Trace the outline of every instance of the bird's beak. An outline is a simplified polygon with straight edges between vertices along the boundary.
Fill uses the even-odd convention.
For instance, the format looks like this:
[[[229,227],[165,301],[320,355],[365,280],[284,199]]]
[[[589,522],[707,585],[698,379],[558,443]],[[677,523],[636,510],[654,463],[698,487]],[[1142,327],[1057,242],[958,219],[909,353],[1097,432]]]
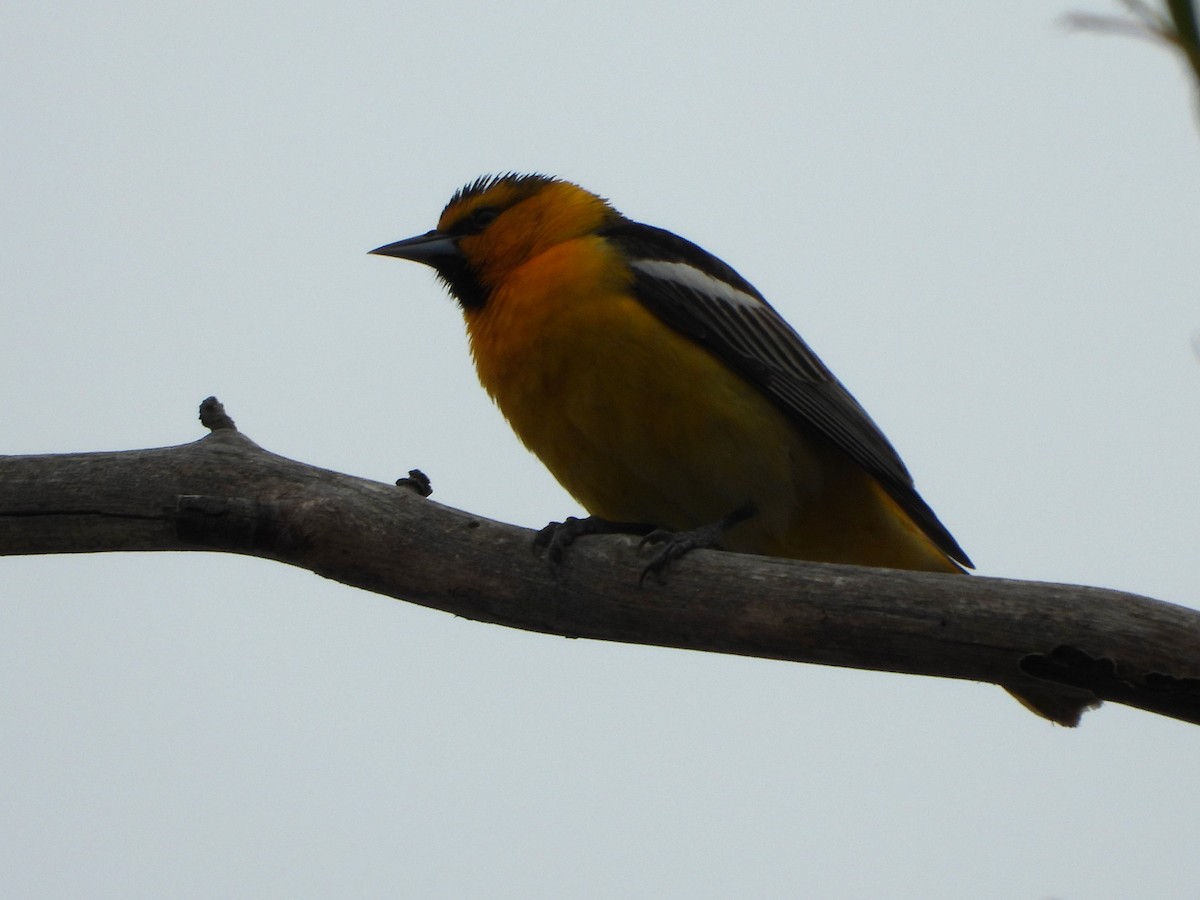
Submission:
[[[402,240],[373,249],[368,253],[415,261],[437,268],[439,264],[461,257],[457,244],[457,237],[439,231],[435,229],[424,234]]]

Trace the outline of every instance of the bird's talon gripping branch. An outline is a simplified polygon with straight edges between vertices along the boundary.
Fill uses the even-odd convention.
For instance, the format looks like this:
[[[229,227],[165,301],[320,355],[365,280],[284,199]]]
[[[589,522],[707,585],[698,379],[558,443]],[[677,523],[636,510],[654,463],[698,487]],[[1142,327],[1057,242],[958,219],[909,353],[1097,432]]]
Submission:
[[[680,533],[663,528],[655,528],[654,530],[646,534],[639,543],[638,547],[639,551],[650,545],[658,544],[669,540]]]
[[[723,518],[698,528],[686,531],[674,531],[658,528],[645,535],[639,545],[639,549],[652,545],[662,545],[643,570],[638,583],[643,584],[649,575],[653,575],[661,582],[663,574],[672,563],[696,549],[722,549],[721,540],[730,529],[755,515],[758,510],[753,502],[748,502]]]
[[[616,522],[597,516],[569,517],[562,522],[551,522],[539,531],[533,542],[533,548],[536,553],[545,551],[549,561],[556,565],[561,563],[566,550],[580,537],[589,535],[618,534],[645,535],[652,526],[635,523]]]
[[[576,517],[568,517],[562,522],[550,522],[540,530],[535,537],[531,548],[536,555],[545,552],[548,560],[553,564],[558,564],[561,560],[565,551],[583,531],[578,528],[580,519]]]
[[[698,529],[687,532],[673,532],[663,529],[657,529],[644,537],[639,545],[639,549],[648,545],[658,545],[658,548],[639,576],[639,586],[644,584],[648,576],[654,576],[661,584],[665,572],[673,562],[681,558],[693,550],[704,547],[713,548],[719,546],[714,543],[706,543],[704,536],[699,534],[706,529]]]

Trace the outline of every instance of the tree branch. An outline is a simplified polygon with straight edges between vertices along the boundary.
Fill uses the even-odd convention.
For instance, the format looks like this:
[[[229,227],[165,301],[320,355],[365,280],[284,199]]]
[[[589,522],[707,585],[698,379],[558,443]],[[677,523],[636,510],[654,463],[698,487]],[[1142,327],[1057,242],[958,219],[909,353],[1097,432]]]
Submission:
[[[332,580],[476,620],[552,634],[990,682],[1018,688],[1050,681],[1090,690],[1098,697],[1200,724],[1200,612],[1148,598],[1097,588],[808,563],[716,552],[697,552],[671,570],[665,583],[640,583],[636,541],[621,537],[586,538],[573,545],[563,566],[554,569],[530,551],[533,533],[427,501],[420,472],[393,486],[309,466],[266,452],[240,433],[212,397],[202,406],[202,420],[214,431],[194,444],[125,452],[0,457],[0,555],[148,550],[211,550],[263,557],[307,569]]]

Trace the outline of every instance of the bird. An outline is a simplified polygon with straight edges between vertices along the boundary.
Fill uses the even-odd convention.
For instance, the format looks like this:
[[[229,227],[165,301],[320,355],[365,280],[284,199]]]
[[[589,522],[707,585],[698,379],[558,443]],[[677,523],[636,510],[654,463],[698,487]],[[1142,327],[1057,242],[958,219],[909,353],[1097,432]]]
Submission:
[[[552,175],[509,173],[479,177],[454,193],[433,230],[369,251],[431,266],[461,309],[478,378],[518,436],[590,515],[550,524],[538,537],[557,559],[580,534],[623,530],[663,545],[652,565],[658,571],[696,547],[834,563],[960,574],[974,564],[916,489],[900,456],[860,404],[754,286],[724,261],[670,231],[626,218],[606,198]],[[1074,725],[1095,698],[1063,687],[1009,689],[1030,710],[1060,724]]]

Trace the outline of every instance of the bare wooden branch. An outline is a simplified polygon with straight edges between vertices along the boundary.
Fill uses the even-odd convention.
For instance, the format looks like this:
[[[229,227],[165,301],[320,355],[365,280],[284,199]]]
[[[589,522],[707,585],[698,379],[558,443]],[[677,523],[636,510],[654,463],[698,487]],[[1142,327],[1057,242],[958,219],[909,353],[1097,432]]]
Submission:
[[[1200,724],[1200,612],[1139,596],[1087,587],[805,563],[708,551],[696,553],[670,571],[665,583],[638,583],[642,565],[634,540],[621,537],[584,538],[571,548],[564,566],[553,568],[531,552],[533,533],[424,500],[421,473],[414,471],[396,487],[309,466],[264,451],[241,433],[212,397],[203,419],[214,432],[190,445],[125,452],[0,457],[0,555],[147,550],[213,550],[251,555],[295,565],[343,583],[484,622],[553,634],[991,682],[1019,688],[1051,681],[1090,690],[1098,697]]]

